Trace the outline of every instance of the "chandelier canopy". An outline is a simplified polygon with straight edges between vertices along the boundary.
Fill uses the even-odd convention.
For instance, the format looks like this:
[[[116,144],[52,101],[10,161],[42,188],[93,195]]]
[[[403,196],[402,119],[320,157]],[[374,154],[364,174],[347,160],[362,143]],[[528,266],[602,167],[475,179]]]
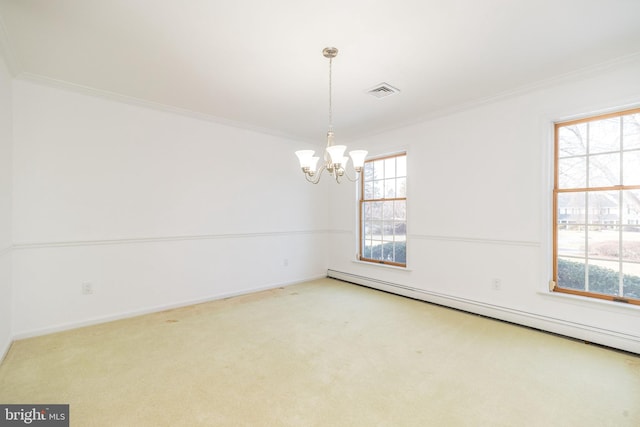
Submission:
[[[344,154],[347,148],[345,145],[334,145],[334,134],[332,120],[332,61],[337,55],[338,49],[334,47],[328,47],[323,50],[323,56],[329,59],[329,125],[327,135],[327,143],[324,155],[323,163],[318,170],[318,162],[320,158],[315,155],[315,150],[300,150],[295,152],[299,160],[301,168],[307,181],[317,185],[322,175],[326,170],[339,184],[343,176],[352,182],[357,180],[362,170],[367,153],[365,150],[355,150],[348,152],[351,159],[353,168],[357,174],[354,178],[350,177],[346,169],[349,159]]]

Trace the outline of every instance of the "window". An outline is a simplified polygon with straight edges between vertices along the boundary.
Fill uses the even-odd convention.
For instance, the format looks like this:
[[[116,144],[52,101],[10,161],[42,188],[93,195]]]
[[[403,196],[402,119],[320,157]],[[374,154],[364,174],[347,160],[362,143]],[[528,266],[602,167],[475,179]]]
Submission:
[[[640,305],[640,211],[640,108],[606,115],[556,124],[555,129],[555,173],[554,196],[554,271],[555,291],[581,295]]]
[[[406,267],[406,152],[395,155],[365,161],[361,182],[359,207],[360,225],[360,237],[359,258],[363,261]]]

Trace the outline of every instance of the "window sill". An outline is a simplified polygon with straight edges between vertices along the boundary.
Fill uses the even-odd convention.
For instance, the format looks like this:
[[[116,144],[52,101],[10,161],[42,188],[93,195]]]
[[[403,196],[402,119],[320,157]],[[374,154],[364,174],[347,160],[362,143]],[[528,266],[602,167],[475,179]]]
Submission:
[[[406,267],[403,267],[391,265],[380,263],[378,263],[363,261],[355,259],[356,260],[352,260],[353,263],[363,265],[379,268],[383,268],[400,271],[411,272],[412,270]]]
[[[621,302],[617,302],[601,299],[578,295],[574,295],[560,292],[548,291],[539,291],[538,294],[544,296],[554,298],[568,302],[573,302],[588,305],[598,306],[602,308],[608,308],[629,310],[638,313],[640,310],[640,306]]]

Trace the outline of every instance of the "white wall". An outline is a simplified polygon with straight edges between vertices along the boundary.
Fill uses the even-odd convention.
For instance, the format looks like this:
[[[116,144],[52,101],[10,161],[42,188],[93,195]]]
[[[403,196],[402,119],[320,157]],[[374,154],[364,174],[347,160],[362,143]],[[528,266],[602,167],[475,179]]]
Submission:
[[[550,274],[550,212],[552,121],[640,102],[640,60],[636,58],[589,74],[349,144],[369,149],[373,155],[406,149],[409,154],[409,271],[352,262],[356,250],[355,187],[347,184],[311,186],[301,178],[293,152],[300,144],[258,133],[15,79],[12,90],[6,70],[0,77],[0,120],[7,124],[0,133],[0,198],[7,201],[0,210],[0,235],[12,250],[0,256],[0,292],[10,296],[13,277],[13,326],[8,319],[7,299],[1,298],[0,334],[18,338],[142,312],[295,282],[323,275],[328,266],[336,276],[388,290],[640,353],[640,310],[636,307],[547,293]],[[81,296],[81,284],[92,283],[94,295]],[[11,166],[13,170],[13,225],[7,215],[11,210]],[[502,281],[502,290],[491,289],[494,277]],[[323,206],[329,195],[333,207],[327,212]],[[13,113],[13,140],[9,131]],[[7,100],[13,97],[13,112]]]
[[[310,186],[301,177],[293,151],[301,145],[285,139],[153,109],[20,80],[14,80],[14,199],[13,216],[14,238],[14,335],[21,337],[172,306],[261,289],[322,276],[326,273],[327,212],[325,206],[327,195],[326,185]],[[91,283],[95,294],[82,296],[81,284]]]
[[[2,54],[0,54],[0,362],[10,345],[12,332],[11,319],[11,248],[12,244],[11,227],[11,219],[12,145],[12,125],[11,102],[12,97],[11,82],[11,77],[9,73]]]
[[[329,255],[329,266],[334,276],[403,294],[640,353],[640,307],[548,293],[548,282],[551,278],[551,211],[553,122],[624,106],[640,105],[640,57],[632,58],[515,95],[356,142],[360,146],[369,148],[374,155],[404,149],[408,150],[408,271],[355,263],[355,196],[352,188],[331,188],[333,206],[354,206],[346,215],[335,210],[330,213],[331,248],[344,248]],[[493,290],[493,278],[501,279],[501,290]]]

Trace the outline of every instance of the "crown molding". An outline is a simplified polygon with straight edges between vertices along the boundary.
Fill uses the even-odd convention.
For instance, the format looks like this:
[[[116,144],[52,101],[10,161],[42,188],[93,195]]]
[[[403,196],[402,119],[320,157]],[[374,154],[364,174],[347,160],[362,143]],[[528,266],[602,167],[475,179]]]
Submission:
[[[316,144],[316,142],[302,139],[296,136],[275,129],[262,127],[221,117],[134,97],[111,91],[86,86],[33,73],[22,71],[16,57],[12,54],[8,38],[0,16],[0,54],[4,54],[10,71],[16,79],[77,93],[187,117],[283,139],[296,144],[305,143]],[[430,113],[390,126],[349,139],[349,142],[355,142],[378,135],[427,122],[436,119],[519,96],[538,90],[549,88],[565,82],[585,79],[601,72],[624,65],[640,61],[640,51],[544,79],[493,95],[439,109]]]
[[[52,88],[64,90],[77,93],[84,95],[108,100],[144,108],[178,115],[223,126],[231,127],[242,130],[261,134],[283,139],[296,144],[300,144],[300,138],[271,128],[267,128],[195,111],[187,109],[131,96],[111,91],[90,87],[29,72],[21,72],[13,77],[17,80],[20,80]]]
[[[353,140],[354,142],[392,131],[420,124],[461,112],[470,110],[481,106],[490,104],[524,95],[535,91],[549,88],[567,82],[585,79],[607,70],[636,62],[640,62],[640,51],[595,64],[520,86],[514,89],[502,92],[470,101],[442,108],[432,112],[380,130],[366,134]]]

